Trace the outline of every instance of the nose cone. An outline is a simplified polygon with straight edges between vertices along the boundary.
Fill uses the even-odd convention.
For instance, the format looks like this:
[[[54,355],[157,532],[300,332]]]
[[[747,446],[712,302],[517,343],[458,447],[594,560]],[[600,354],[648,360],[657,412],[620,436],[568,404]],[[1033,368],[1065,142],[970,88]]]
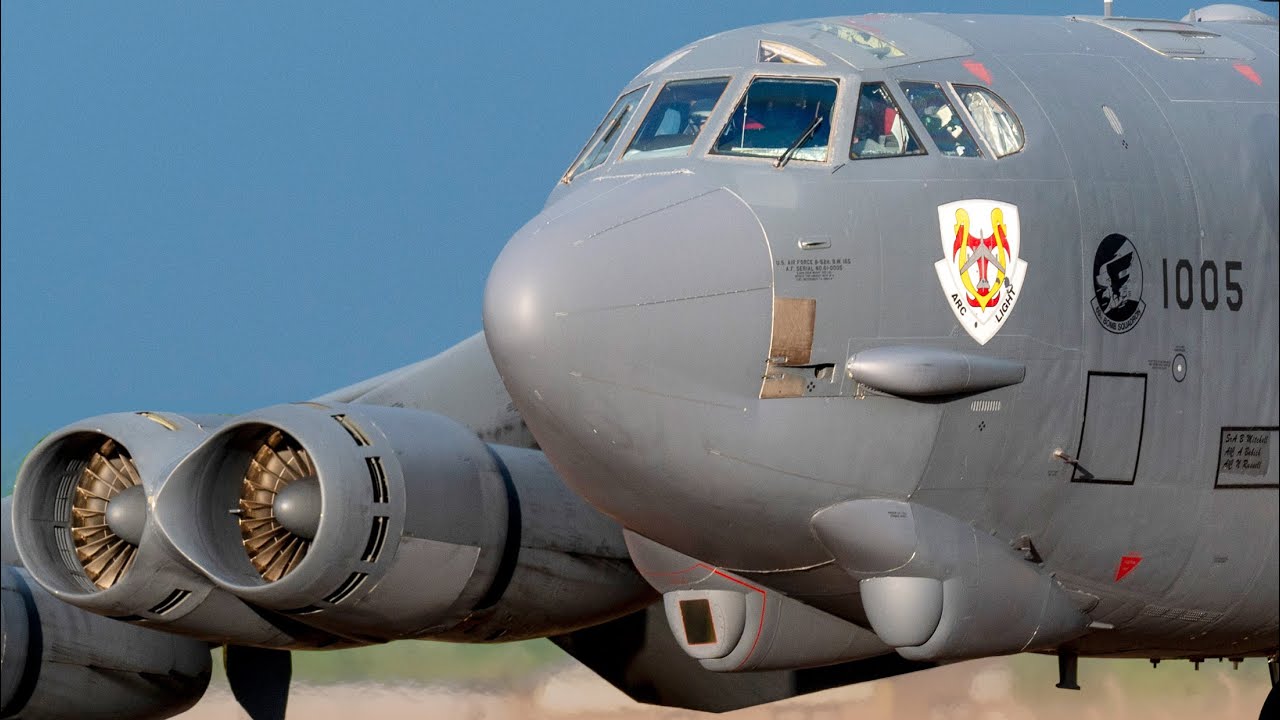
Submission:
[[[730,191],[701,184],[693,176],[666,176],[623,182],[604,191],[592,186],[570,193],[514,235],[491,269],[485,293],[484,324],[492,356],[521,414],[547,453],[574,487],[595,502],[597,498],[581,487],[587,474],[608,473],[616,487],[627,485],[626,458],[646,451],[665,452],[661,437],[666,420],[708,405],[741,409],[758,397],[769,345],[772,305],[772,269],[764,231],[751,209]]]
[[[483,322],[488,343],[496,363],[501,356],[501,367],[518,368],[539,362],[545,357],[547,335],[556,328],[547,309],[555,300],[551,292],[564,276],[556,264],[560,259],[551,257],[550,248],[541,248],[539,235],[538,219],[534,220],[511,239],[491,268],[484,293]]]

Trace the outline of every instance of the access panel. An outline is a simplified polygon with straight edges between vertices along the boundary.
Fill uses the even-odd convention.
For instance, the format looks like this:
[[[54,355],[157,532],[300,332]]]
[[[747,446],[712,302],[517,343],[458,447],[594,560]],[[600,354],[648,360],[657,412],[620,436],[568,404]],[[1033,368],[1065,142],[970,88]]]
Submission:
[[[1133,484],[1138,466],[1145,416],[1147,374],[1104,372],[1090,372],[1088,376],[1081,440],[1072,478],[1073,482]]]

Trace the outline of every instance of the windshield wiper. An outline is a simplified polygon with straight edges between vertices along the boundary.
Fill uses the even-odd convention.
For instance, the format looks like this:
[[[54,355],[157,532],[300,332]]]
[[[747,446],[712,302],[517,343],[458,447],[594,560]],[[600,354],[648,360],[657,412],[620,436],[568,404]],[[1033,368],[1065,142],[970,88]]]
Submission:
[[[620,130],[623,123],[629,114],[630,108],[629,106],[617,115],[603,134],[599,138],[593,147],[590,156],[581,163],[574,173],[594,168],[602,162],[601,152],[603,149],[605,158],[612,149],[611,139]]]
[[[783,168],[791,160],[794,155],[814,134],[824,119],[820,114],[813,119],[806,129],[784,152],[775,163],[775,168]]]

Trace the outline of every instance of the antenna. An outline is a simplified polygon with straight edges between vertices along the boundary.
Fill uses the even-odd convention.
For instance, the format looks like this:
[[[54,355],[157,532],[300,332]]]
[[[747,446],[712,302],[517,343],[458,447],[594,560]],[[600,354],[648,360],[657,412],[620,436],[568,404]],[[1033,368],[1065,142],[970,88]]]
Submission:
[[[1104,4],[1103,17],[1112,17],[1113,13],[1113,0],[1104,0]]]

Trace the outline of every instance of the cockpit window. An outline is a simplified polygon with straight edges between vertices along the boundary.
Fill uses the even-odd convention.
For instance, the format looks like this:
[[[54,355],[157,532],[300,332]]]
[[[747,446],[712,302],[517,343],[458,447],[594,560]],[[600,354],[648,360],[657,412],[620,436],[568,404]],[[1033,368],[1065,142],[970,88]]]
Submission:
[[[618,99],[605,117],[571,167],[561,180],[567,183],[576,175],[596,167],[604,162],[617,142],[628,120],[648,86],[647,85],[626,93]]]
[[[1018,152],[1024,147],[1024,134],[1019,121],[1014,113],[997,95],[983,87],[957,84],[952,87],[968,111],[977,132],[986,139],[989,147],[997,158]]]
[[[786,44],[774,41],[760,40],[757,61],[763,63],[800,64],[804,65],[819,66],[826,64],[811,54]]]
[[[935,143],[943,154],[950,156],[975,157],[982,155],[979,148],[939,84],[930,82],[902,82],[901,87]]]
[[[864,83],[861,87],[855,119],[853,140],[850,151],[850,159],[861,159],[925,154],[925,149],[920,144],[890,95],[885,83]]]
[[[669,82],[658,94],[632,142],[622,157],[629,158],[642,156],[659,157],[685,154],[698,137],[703,125],[727,86],[729,79],[723,77]]]
[[[827,157],[831,113],[838,91],[837,83],[833,80],[757,78],[751,84],[723,129],[712,151],[716,154],[770,158],[778,160],[824,161]]]
[[[905,57],[906,53],[899,49],[895,45],[860,25],[854,19],[844,19],[834,23],[826,21],[815,21],[809,25],[815,29],[835,36],[840,39],[855,45],[859,47],[880,59]]]

